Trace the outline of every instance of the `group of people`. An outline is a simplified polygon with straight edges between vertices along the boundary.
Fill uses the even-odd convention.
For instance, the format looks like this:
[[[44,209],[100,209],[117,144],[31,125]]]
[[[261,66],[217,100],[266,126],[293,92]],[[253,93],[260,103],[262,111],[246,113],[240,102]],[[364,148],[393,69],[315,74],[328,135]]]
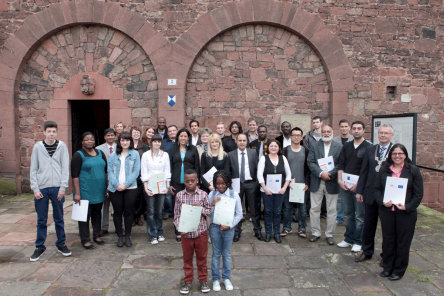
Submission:
[[[354,260],[360,262],[371,259],[374,252],[374,239],[379,216],[381,221],[383,240],[381,265],[383,269],[380,275],[394,281],[402,278],[407,268],[410,248],[416,222],[416,210],[423,196],[423,182],[418,168],[410,161],[406,148],[401,144],[392,144],[393,130],[390,125],[380,125],[378,132],[379,144],[373,144],[364,138],[365,124],[359,120],[352,123],[344,119],[339,122],[340,135],[334,138],[332,126],[316,115],[312,120],[312,130],[305,135],[301,129],[285,121],[280,126],[282,134],[273,140],[267,137],[267,126],[258,124],[254,118],[247,120],[248,130],[244,133],[240,121],[231,121],[227,136],[224,122],[217,123],[215,133],[209,128],[201,128],[198,120],[191,120],[187,128],[178,129],[176,125],[167,126],[165,117],[159,117],[156,127],[149,127],[143,132],[135,126],[126,132],[124,124],[120,122],[104,132],[105,143],[95,147],[96,140],[91,132],[82,134],[82,148],[74,153],[71,162],[71,171],[75,204],[88,199],[88,217],[86,222],[78,221],[80,240],[85,249],[95,248],[90,239],[89,220],[92,225],[94,243],[104,245],[103,235],[107,233],[109,221],[109,204],[113,206],[113,220],[117,236],[116,247],[131,246],[131,228],[145,217],[148,239],[154,245],[165,240],[163,233],[163,217],[174,217],[175,239],[182,244],[185,278],[179,293],[188,294],[193,280],[193,257],[195,252],[201,292],[208,292],[206,259],[209,237],[212,244],[212,270],[213,290],[220,291],[222,280],[227,291],[234,288],[230,280],[231,264],[231,244],[240,240],[244,213],[249,213],[255,236],[260,241],[282,243],[282,238],[292,233],[292,220],[298,220],[297,236],[307,238],[307,215],[311,216],[309,242],[317,242],[321,236],[321,219],[324,206],[326,213],[325,237],[329,245],[337,244],[334,239],[336,224],[346,222],[345,239],[336,245],[342,248],[351,247],[351,252],[361,252]],[[34,192],[36,210],[38,215],[36,248],[30,260],[36,262],[45,250],[46,226],[49,199],[53,204],[58,251],[65,256],[72,255],[65,243],[63,216],[63,202],[69,179],[69,155],[65,144],[57,139],[57,123],[48,120],[44,125],[45,140],[35,143],[31,159],[31,187]],[[203,207],[198,229],[187,233],[179,232],[182,204]],[[384,196],[387,177],[408,178],[405,203],[393,203]],[[221,198],[234,198],[236,203],[232,225],[221,225],[213,223],[214,208]],[[290,192],[296,184],[301,184],[305,195],[304,202],[290,202]],[[360,179],[354,184],[343,181],[342,174],[358,175]],[[331,156],[332,162],[325,166],[319,161]],[[262,215],[266,232],[262,233],[261,219]],[[222,256],[222,277],[218,270]],[[207,177],[210,170],[215,171],[213,176]]]

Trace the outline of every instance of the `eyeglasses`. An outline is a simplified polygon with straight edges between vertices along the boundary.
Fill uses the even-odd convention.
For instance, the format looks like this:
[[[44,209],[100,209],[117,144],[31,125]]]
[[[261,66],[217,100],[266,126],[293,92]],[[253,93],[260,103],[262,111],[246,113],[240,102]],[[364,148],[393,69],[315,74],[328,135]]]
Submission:
[[[405,153],[401,152],[393,152],[392,155],[394,156],[398,156],[405,155]]]
[[[393,133],[389,132],[378,132],[378,134],[383,135],[389,135]]]
[[[302,137],[302,135],[298,134],[293,134],[290,136],[295,137]]]

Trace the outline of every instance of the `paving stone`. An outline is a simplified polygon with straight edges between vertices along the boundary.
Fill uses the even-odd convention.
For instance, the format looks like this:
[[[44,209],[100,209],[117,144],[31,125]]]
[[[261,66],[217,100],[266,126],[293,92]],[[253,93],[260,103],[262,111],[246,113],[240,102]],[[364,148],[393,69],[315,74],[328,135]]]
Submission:
[[[409,265],[417,270],[424,271],[434,270],[437,269],[437,265],[432,261],[428,261],[428,258],[425,258],[425,259],[413,252],[410,252],[409,261]]]
[[[255,250],[255,255],[260,255],[262,256],[267,255],[274,255],[279,256],[286,255],[291,253],[291,250],[288,245],[285,245],[273,243],[258,243],[260,244],[255,244],[254,248]]]
[[[289,268],[304,269],[308,268],[309,269],[319,269],[329,265],[329,263],[323,256],[315,257],[308,257],[297,255],[293,255],[291,256],[286,256],[285,258],[288,264]]]
[[[160,247],[158,247],[150,245],[143,245],[139,244],[134,247],[133,254],[151,255],[156,256],[156,255],[171,256],[182,256],[182,251],[181,244],[177,243],[175,244],[164,244]]]
[[[169,256],[143,256],[136,259],[130,260],[129,259],[129,263],[135,268],[140,269],[182,269],[183,265],[183,260],[180,258]]]
[[[441,268],[444,268],[444,251],[442,251],[442,247],[441,246],[441,250],[432,251],[426,250],[420,250],[417,252],[421,257],[426,258],[431,262],[432,262]]]
[[[28,215],[21,214],[3,213],[1,214],[0,215],[0,224],[13,224],[19,221],[27,216]],[[23,212],[21,208],[17,208],[18,211]]]
[[[33,281],[52,282],[57,280],[66,269],[69,265],[69,263],[55,263],[45,262],[47,263],[43,263],[39,264],[39,268],[34,272],[23,278],[24,281]]]
[[[47,289],[44,295],[42,296],[97,296],[104,295],[104,290],[102,289],[89,289],[81,287],[62,287],[55,285]]]
[[[317,246],[315,246],[312,244],[311,243],[311,247],[303,248],[292,248],[292,251],[294,255],[305,257],[319,257],[323,255],[322,249]]]
[[[78,287],[101,288],[106,288],[111,285],[111,283],[120,269],[121,263],[119,262],[92,260],[77,260],[70,265],[56,282],[58,285],[66,287]]]
[[[355,259],[355,255],[350,252],[351,253],[339,254],[335,253],[331,253],[325,254],[326,259],[328,260],[337,271],[343,274],[356,274],[361,273],[366,271],[366,267],[365,264],[356,263],[354,260]]]
[[[287,266],[284,256],[262,256],[259,261],[257,256],[232,256],[232,261],[234,268],[239,269],[254,269],[258,268],[271,269],[275,269],[286,268]]]
[[[317,288],[290,288],[289,291],[291,296],[329,296],[331,295],[328,290],[329,289]]]
[[[289,296],[291,295],[289,291],[289,289],[249,289],[251,290],[247,290],[242,294],[245,296],[271,296],[269,295],[278,296]]]
[[[13,296],[24,296],[22,295],[31,296],[38,296],[42,295],[45,291],[52,283],[42,282],[10,282],[6,281],[4,282],[0,282],[0,290],[6,293],[2,295]]]
[[[382,283],[395,295],[421,296],[426,295],[443,295],[443,292],[438,289],[433,283],[428,281],[426,282],[420,282],[417,276],[407,272],[401,280],[397,281],[391,281],[387,280]]]
[[[39,264],[31,264],[28,260],[28,263],[6,263],[0,264],[0,281],[5,281],[16,280],[21,279],[34,272],[39,268]]]
[[[183,275],[183,271],[179,270],[154,270],[132,269],[126,269],[121,271],[116,280],[113,286],[120,289],[145,289],[148,291],[161,291],[167,289],[180,289],[180,282]]]
[[[360,273],[362,274],[350,275],[346,275],[344,278],[345,280],[348,284],[354,291],[359,293],[368,292],[372,293],[373,292],[388,292],[386,288],[382,287],[382,286],[378,280],[377,276],[376,274],[366,273]]]
[[[13,245],[24,246],[28,246],[34,244],[35,240],[35,233],[21,232],[10,232],[2,237],[2,240],[0,241],[0,245],[8,246]]]
[[[311,270],[307,269],[303,270],[299,269],[290,269],[288,272],[293,280],[293,286],[299,288],[328,288],[332,286],[336,286],[345,285],[345,284],[340,275],[334,270],[328,267],[320,270]]]
[[[270,271],[262,269],[256,270],[253,272],[241,269],[233,269],[231,276],[233,283],[242,290],[246,289],[277,288],[287,288],[291,286],[291,278],[285,270],[274,270],[273,276],[270,276]]]
[[[240,243],[242,244],[236,243],[234,244],[232,244],[231,253],[232,256],[247,255],[254,255],[254,252],[252,244],[248,244]]]
[[[10,262],[13,257],[19,253],[24,249],[24,247],[8,246],[0,246],[0,263],[9,262]]]
[[[148,291],[142,289],[138,290],[132,290],[120,289],[112,288],[114,289],[110,289],[105,295],[110,296],[125,296],[142,295],[142,294],[145,296],[157,296],[161,295],[159,291],[150,292],[146,292]],[[178,290],[175,290],[175,296],[179,295],[178,294]]]

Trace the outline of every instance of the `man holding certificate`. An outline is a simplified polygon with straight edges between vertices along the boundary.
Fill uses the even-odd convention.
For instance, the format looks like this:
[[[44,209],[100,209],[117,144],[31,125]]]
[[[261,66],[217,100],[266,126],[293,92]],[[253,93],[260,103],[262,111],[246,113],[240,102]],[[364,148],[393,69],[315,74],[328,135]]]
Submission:
[[[341,144],[332,141],[333,137],[332,127],[328,124],[324,124],[321,129],[321,140],[313,145],[308,155],[307,162],[309,168],[311,172],[310,179],[310,197],[311,203],[310,216],[310,220],[312,235],[309,240],[314,243],[321,237],[320,216],[322,202],[324,194],[326,196],[327,218],[327,227],[325,232],[327,243],[332,246],[335,243],[333,237],[336,225],[337,201],[339,190],[337,182],[337,165],[341,149]]]
[[[412,164],[408,156],[407,150],[403,144],[394,144],[389,152],[387,159],[376,178],[374,190],[374,196],[377,202],[380,206],[379,212],[383,237],[383,272],[379,275],[393,281],[401,279],[407,269],[409,260],[409,252],[414,233],[417,217],[417,208],[420,204],[423,196],[423,181],[422,176],[418,168]]]
[[[189,294],[193,280],[193,257],[196,252],[196,261],[198,273],[198,277],[200,284],[200,290],[205,293],[210,291],[207,281],[208,272],[207,267],[208,237],[206,217],[211,215],[211,208],[208,197],[206,192],[197,188],[198,180],[198,175],[196,171],[188,168],[184,173],[184,179],[185,189],[176,194],[176,201],[174,209],[174,224],[181,234],[181,242],[183,254],[184,268],[184,283],[180,290],[180,294]],[[199,215],[198,225],[192,225],[196,214]],[[193,207],[202,207],[200,212],[193,211]],[[186,215],[187,219],[181,216],[185,208],[187,209]],[[187,229],[197,229],[192,232]]]
[[[367,150],[372,144],[363,137],[365,130],[365,124],[361,121],[354,121],[351,126],[354,140],[346,142],[343,146],[341,152],[338,165],[338,183],[340,187],[340,193],[344,208],[344,219],[346,223],[346,231],[344,235],[344,240],[337,244],[338,247],[344,248],[351,247],[351,252],[360,252],[362,248],[362,239],[365,209],[362,197],[356,198],[357,180],[359,176],[364,156]],[[348,174],[343,177],[343,173]]]

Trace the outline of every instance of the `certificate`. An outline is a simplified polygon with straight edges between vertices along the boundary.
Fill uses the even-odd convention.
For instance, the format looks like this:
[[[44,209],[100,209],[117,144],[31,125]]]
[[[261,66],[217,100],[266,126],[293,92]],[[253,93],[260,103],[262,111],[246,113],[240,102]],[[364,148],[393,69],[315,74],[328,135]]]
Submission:
[[[305,184],[303,183],[296,183],[292,180],[290,184],[291,187],[289,193],[289,202],[300,203],[304,203],[305,201],[305,190],[304,192]]]
[[[406,192],[407,188],[408,179],[406,178],[387,177],[385,189],[383,202],[387,202],[391,200],[393,204],[400,204],[405,205]]]
[[[232,181],[232,186],[233,190],[239,194],[240,194],[240,178],[233,178]]]
[[[194,206],[186,204],[182,204],[180,217],[178,231],[181,232],[186,232],[184,233],[196,231],[198,229],[202,213],[202,206]]]
[[[151,190],[153,194],[158,194],[161,192],[166,190],[166,186],[165,175],[164,173],[157,173],[159,174],[154,174],[150,176],[149,183],[151,186]]]
[[[213,166],[210,170],[203,175],[203,178],[211,185],[209,186],[213,186],[213,177],[215,172],[217,172],[217,169]]]
[[[320,168],[321,168],[322,171],[328,172],[334,169],[334,161],[333,156],[327,156],[329,157],[322,158],[317,160]]]
[[[282,183],[282,174],[268,174],[267,176],[266,183],[266,187],[274,194],[278,193],[282,187],[281,185]]]
[[[214,224],[222,225],[231,227],[233,223],[235,208],[236,203],[236,199],[227,197],[222,197],[221,200],[216,203],[214,212],[213,221]]]
[[[354,185],[358,183],[359,176],[357,175],[350,174],[344,173],[342,173],[342,181],[344,181],[347,187],[350,188],[354,186]]]
[[[80,205],[78,204],[80,203],[73,203],[72,216],[72,220],[81,221],[81,222],[85,222],[87,221],[87,217],[88,211],[89,200],[81,200]]]

